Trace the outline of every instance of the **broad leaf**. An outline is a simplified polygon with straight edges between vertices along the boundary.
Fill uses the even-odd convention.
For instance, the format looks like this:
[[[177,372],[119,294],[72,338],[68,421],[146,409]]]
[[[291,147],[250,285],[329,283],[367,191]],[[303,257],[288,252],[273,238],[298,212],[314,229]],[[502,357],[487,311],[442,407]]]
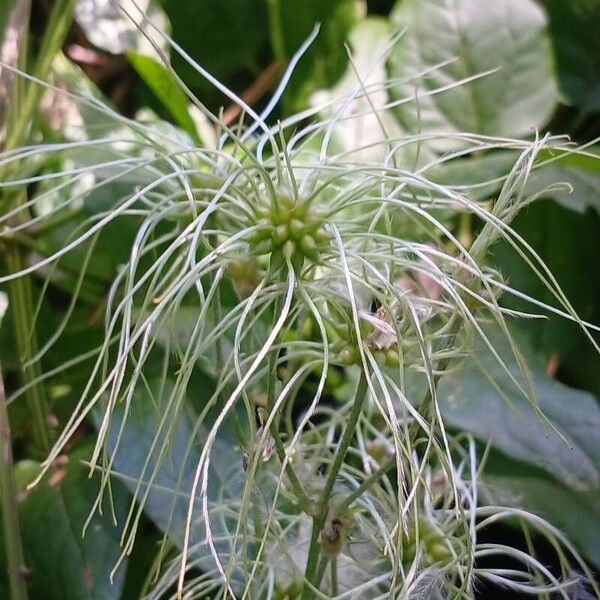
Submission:
[[[259,53],[268,43],[268,26],[266,6],[263,0],[204,0],[200,2],[193,0],[163,0],[162,5],[172,24],[172,36],[195,61],[220,80],[226,82],[230,78],[248,68],[255,69]],[[203,102],[215,98],[222,104],[224,99],[186,60],[174,52],[172,58],[172,64],[188,85],[198,92]],[[242,91],[244,85],[250,85],[249,81],[234,89],[238,93]],[[236,86],[241,85],[236,80]]]
[[[69,454],[67,465],[55,467],[47,478],[30,491],[22,490],[20,507],[21,529],[31,597],[52,600],[107,600],[119,598],[124,578],[125,566],[118,570],[112,584],[108,576],[121,554],[119,543],[119,530],[110,520],[111,509],[107,503],[104,507],[105,516],[95,516],[90,523],[86,536],[82,538],[82,529],[97,495],[97,479],[88,479],[87,468],[79,462],[89,456],[89,446]],[[119,522],[123,519],[127,505],[127,492],[117,482],[112,491],[116,515]],[[28,460],[17,465],[17,478],[24,488],[27,482],[37,471],[37,467]]]
[[[116,444],[119,425],[124,417],[123,405],[118,405],[113,415],[109,446],[112,453],[116,448],[115,471],[133,493],[141,480],[140,495],[147,493],[144,504],[145,513],[171,540],[178,548],[182,546],[191,492],[206,433],[206,428],[195,429],[195,416],[189,405],[185,406],[179,415],[172,413],[166,402],[173,389],[173,384],[169,382],[162,388],[158,382],[150,382],[154,397],[147,393],[135,393],[118,448]],[[213,448],[209,473],[208,495],[210,506],[214,502],[222,506],[231,497],[240,497],[243,484],[240,454],[236,450],[230,436],[224,427]],[[209,550],[205,542],[205,530],[201,517],[201,506],[198,495],[194,500],[191,546],[197,545],[194,554],[195,558],[209,559]],[[211,523],[213,535],[217,537],[225,533],[225,522],[217,515]],[[217,549],[224,549],[224,543],[217,543]],[[166,414],[168,419],[161,425],[161,421]],[[167,431],[172,422],[172,431]]]
[[[536,359],[535,352],[519,334],[513,336],[529,367],[531,387],[544,419],[537,414],[527,397],[518,389],[482,342],[477,342],[472,354],[454,373],[443,378],[439,389],[442,412],[446,422],[456,428],[469,431],[484,442],[488,442],[507,455],[542,468],[564,483],[580,490],[600,489],[600,406],[591,394],[570,388],[548,377]],[[494,331],[488,331],[494,347],[516,379],[525,382],[508,343],[503,335]]]
[[[571,188],[563,191],[556,189],[549,191],[546,195],[565,207],[583,214],[589,208],[593,208],[600,214],[600,155],[598,156],[563,153],[562,157],[555,161],[542,166],[533,172],[530,181],[530,186],[537,191],[548,186],[553,186],[561,181]],[[541,156],[550,158],[551,154],[547,151]],[[554,156],[561,156],[555,152]]]
[[[528,135],[545,124],[554,110],[557,94],[550,43],[546,29],[546,17],[541,8],[531,0],[499,0],[483,3],[479,0],[403,0],[392,13],[392,22],[396,28],[406,30],[390,57],[389,66],[390,75],[398,80],[391,91],[398,100],[407,100],[397,107],[396,113],[402,124],[411,132],[464,132],[508,136]],[[460,81],[490,71],[497,71],[471,82],[457,85]],[[440,88],[451,88],[446,91],[436,93]],[[437,66],[449,61],[445,66]]]
[[[600,271],[597,267],[597,258],[600,252],[600,215],[589,208],[585,214],[581,214],[549,200],[543,200],[535,203],[519,214],[512,224],[516,231],[528,241],[544,261],[557,280],[565,294],[581,318],[596,324],[600,322],[600,306],[596,299],[600,296]],[[571,385],[588,390],[600,396],[600,374],[598,370],[598,354],[577,325],[557,316],[550,316],[549,321],[531,320],[521,322],[519,328],[529,336],[529,341],[546,360],[552,358],[562,379]],[[493,250],[495,265],[508,276],[509,283],[518,290],[549,305],[556,306],[556,301],[527,265],[506,243],[501,242]],[[505,294],[502,299],[503,304],[515,309],[542,312],[523,300]],[[573,204],[577,204],[581,186],[575,185],[574,190],[568,197]]]
[[[600,4],[593,0],[541,0],[549,15],[550,27],[562,89],[573,103],[588,111],[596,111],[600,110],[600,53],[600,37],[597,32],[600,21]]]
[[[487,500],[493,504],[510,506],[526,510],[542,517],[565,533],[571,542],[583,553],[586,559],[600,567],[600,494],[598,489],[583,492],[570,489],[536,470],[522,466],[512,461],[503,460],[493,468],[490,473],[484,475],[481,488]]]
[[[471,156],[467,158],[455,159],[443,162],[427,171],[427,175],[432,181],[455,188],[460,193],[469,197],[474,200],[483,200],[492,196],[500,190],[506,176],[514,165],[518,156],[516,152],[506,151],[500,151],[478,156]]]

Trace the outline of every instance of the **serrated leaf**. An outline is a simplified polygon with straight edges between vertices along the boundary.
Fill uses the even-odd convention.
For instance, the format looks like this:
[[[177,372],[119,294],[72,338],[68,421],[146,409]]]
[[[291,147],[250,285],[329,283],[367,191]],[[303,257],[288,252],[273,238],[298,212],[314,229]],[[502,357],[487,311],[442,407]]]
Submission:
[[[547,19],[542,9],[533,0],[499,0],[483,3],[479,0],[405,0],[397,4],[391,18],[395,28],[407,30],[395,48],[389,60],[390,75],[398,80],[390,92],[398,99],[414,99],[397,106],[396,113],[403,126],[411,132],[424,131],[429,133],[467,132],[491,135],[514,136],[529,135],[546,123],[555,108],[557,96],[550,42],[547,32]],[[427,93],[492,70],[498,71],[432,96]],[[447,61],[452,61],[444,66],[433,68]],[[425,76],[419,74],[432,70]]]

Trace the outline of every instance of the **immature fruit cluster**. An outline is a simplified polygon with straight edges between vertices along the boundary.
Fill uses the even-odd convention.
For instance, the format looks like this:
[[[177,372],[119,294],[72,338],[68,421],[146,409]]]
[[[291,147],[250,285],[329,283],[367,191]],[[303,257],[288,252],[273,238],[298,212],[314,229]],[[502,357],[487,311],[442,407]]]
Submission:
[[[294,269],[298,274],[304,263],[305,259],[315,263],[320,261],[321,254],[329,245],[330,235],[324,227],[324,216],[323,212],[308,202],[285,195],[278,195],[277,197],[257,206],[254,211],[254,224],[256,228],[249,238],[251,254],[258,256],[270,255],[270,265],[272,269],[278,269],[290,261]]]
[[[403,560],[405,564],[410,563],[415,558],[417,550],[417,529],[419,544],[423,550],[422,559],[426,565],[441,564],[445,564],[451,560],[452,554],[449,545],[453,541],[453,538],[447,537],[438,527],[424,519],[420,518],[416,522],[411,524],[403,540]]]

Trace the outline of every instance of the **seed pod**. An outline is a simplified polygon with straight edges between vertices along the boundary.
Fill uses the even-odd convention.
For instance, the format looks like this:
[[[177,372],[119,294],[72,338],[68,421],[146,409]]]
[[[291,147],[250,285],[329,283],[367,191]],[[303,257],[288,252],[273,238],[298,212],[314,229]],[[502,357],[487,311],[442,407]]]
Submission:
[[[358,358],[356,350],[352,347],[348,346],[341,351],[338,355],[337,360],[341,365],[345,366],[349,366],[357,363],[357,358]]]
[[[289,228],[292,235],[298,238],[300,234],[305,227],[304,222],[298,219],[292,219],[289,225]]]
[[[330,240],[331,238],[331,234],[323,227],[319,227],[314,233],[313,235],[316,240],[318,243],[322,243]]]
[[[252,255],[258,256],[262,255],[267,254],[272,251],[273,246],[272,241],[267,239],[259,242],[250,244],[249,250]]]
[[[248,235],[247,240],[253,242],[257,242],[269,238],[271,234],[270,225],[269,221],[265,219],[260,219],[257,223],[257,228]]]
[[[316,241],[312,236],[308,235],[303,235],[300,245],[303,252],[306,257],[312,260],[318,260],[319,254]]]
[[[284,224],[279,224],[272,232],[272,239],[277,243],[282,243],[289,238],[289,234],[288,227]]]
[[[299,252],[294,252],[292,255],[291,260],[292,266],[296,274],[299,274],[303,266],[305,257]]]
[[[399,354],[397,350],[393,348],[388,348],[385,352],[385,365],[391,367],[398,367],[400,360]]]
[[[342,551],[347,542],[352,523],[351,516],[347,511],[327,521],[321,533],[321,550],[324,556],[331,558],[338,556]]]

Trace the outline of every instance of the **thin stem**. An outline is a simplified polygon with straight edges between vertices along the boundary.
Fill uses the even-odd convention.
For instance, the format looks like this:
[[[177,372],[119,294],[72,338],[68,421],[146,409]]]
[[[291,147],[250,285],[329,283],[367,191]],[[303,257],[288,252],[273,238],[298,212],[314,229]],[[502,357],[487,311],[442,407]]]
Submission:
[[[8,417],[1,367],[0,368],[0,503],[3,527],[10,595],[13,600],[27,600],[27,588],[23,575],[24,561],[19,524],[19,518],[15,484],[13,476],[13,459],[11,442],[10,425]]]
[[[63,44],[72,22],[73,13],[76,0],[58,0],[54,4],[35,67],[34,74],[37,78],[43,80],[47,79],[54,57]],[[4,147],[5,151],[12,150],[20,146],[28,134],[28,127],[36,111],[41,97],[45,90],[44,87],[33,82],[28,82],[18,113],[8,129]],[[4,174],[5,169],[0,169],[0,179]]]
[[[322,556],[319,563],[315,579],[315,588],[319,589],[326,570],[329,563],[330,563],[330,559],[324,556]]]
[[[286,55],[283,30],[281,15],[281,8],[279,0],[267,0],[270,36],[271,45],[275,56],[280,62],[286,59]]]
[[[368,381],[366,373],[362,371],[352,408],[327,477],[320,503],[318,512],[313,518],[313,524],[308,556],[305,571],[305,580],[301,600],[309,600],[315,597],[310,584],[314,584],[316,580],[316,573],[319,555],[319,538],[326,521],[329,510],[329,504],[335,483],[349,447],[353,439],[366,396]]]
[[[345,497],[336,505],[335,509],[338,514],[350,507],[355,500],[356,500],[385,474],[396,466],[396,458],[395,455],[390,457],[375,471],[368,477],[354,490]]]
[[[33,335],[30,330],[34,315],[32,285],[29,277],[22,277],[11,281],[8,288],[13,317],[14,333],[20,360],[24,363],[37,354],[37,340],[34,330]],[[47,78],[56,54],[63,44],[70,27],[75,4],[75,0],[58,0],[54,4],[34,69],[35,76],[42,80]],[[6,127],[6,138],[4,150],[9,151],[22,145],[29,134],[29,126],[35,115],[44,88],[33,82],[28,82],[24,89],[19,85],[14,86],[11,95],[12,103],[20,108],[11,117]],[[32,417],[33,441],[38,450],[44,453],[50,450],[50,440],[47,429],[47,420],[48,404],[43,384],[33,384],[26,393],[28,407]],[[12,244],[5,249],[6,263],[9,273],[19,273],[25,266],[26,261],[23,249]],[[5,194],[0,197],[0,209],[21,204],[26,195],[25,189],[21,189],[15,194]],[[22,383],[26,385],[38,380],[41,374],[41,368],[38,362],[22,369]],[[0,168],[0,179],[4,178],[7,168]],[[27,44],[24,44],[21,53],[25,51]],[[18,63],[23,62],[21,54]]]
[[[274,441],[276,453],[281,463],[286,465],[285,471],[296,496],[301,509],[307,513],[310,509],[310,499],[303,486],[290,461],[285,462],[286,456],[286,451],[280,436],[278,423],[278,419],[273,419],[270,426],[269,431]],[[277,375],[277,351],[273,350],[270,352],[267,388],[267,411],[273,410],[275,399],[275,387],[278,380]],[[274,312],[275,320],[279,314],[280,298],[278,295],[275,301]],[[277,346],[277,339],[274,346]]]
[[[31,325],[34,319],[34,312],[31,279],[27,277],[20,277],[9,282],[8,287],[14,333],[19,359],[23,365],[30,358],[36,355],[38,350],[36,336],[31,334]],[[23,386],[28,386],[25,394],[28,407],[31,417],[33,442],[37,450],[44,454],[48,452],[51,446],[47,426],[48,404],[44,385],[39,383],[35,384],[31,382],[39,381],[42,374],[40,363],[36,361],[28,366],[24,366],[21,370],[21,382]],[[22,249],[10,244],[6,249],[6,262],[9,272],[18,272],[24,267]]]
[[[330,562],[331,578],[332,596],[337,596],[338,592],[338,581],[337,557],[333,557]]]

